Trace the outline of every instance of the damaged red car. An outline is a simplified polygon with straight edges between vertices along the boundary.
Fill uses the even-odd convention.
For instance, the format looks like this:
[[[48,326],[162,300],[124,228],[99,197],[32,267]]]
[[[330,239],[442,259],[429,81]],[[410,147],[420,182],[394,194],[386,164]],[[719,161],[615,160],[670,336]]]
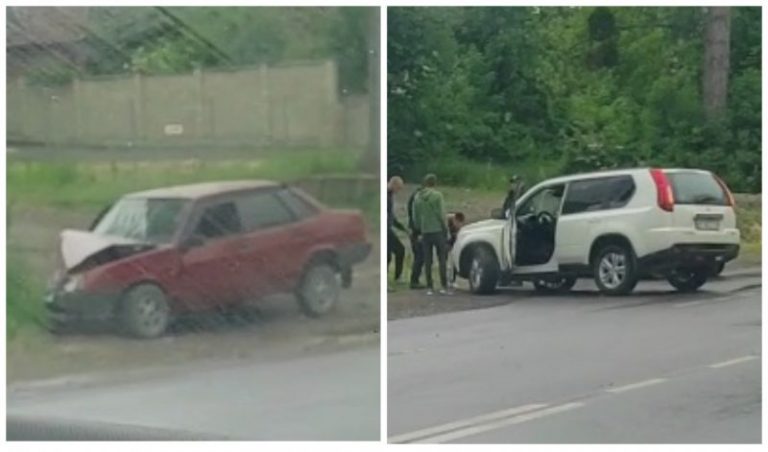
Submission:
[[[176,315],[235,305],[277,293],[294,293],[301,309],[308,316],[319,316],[331,311],[338,301],[341,288],[351,286],[353,266],[367,258],[371,248],[362,216],[358,211],[329,209],[299,189],[270,181],[236,181],[197,184],[156,189],[125,195],[98,216],[89,231],[64,230],[61,234],[61,255],[64,268],[57,272],[45,301],[54,326],[61,327],[77,320],[114,320],[130,335],[147,338],[161,335]]]

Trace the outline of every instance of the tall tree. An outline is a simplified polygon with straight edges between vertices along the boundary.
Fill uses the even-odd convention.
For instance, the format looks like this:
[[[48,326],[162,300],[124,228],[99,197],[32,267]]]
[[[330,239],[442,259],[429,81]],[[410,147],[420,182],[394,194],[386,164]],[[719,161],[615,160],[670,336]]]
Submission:
[[[730,61],[730,7],[710,7],[707,12],[705,31],[705,41],[703,87],[704,105],[706,115],[708,120],[713,121],[723,117],[727,104],[728,80]]]

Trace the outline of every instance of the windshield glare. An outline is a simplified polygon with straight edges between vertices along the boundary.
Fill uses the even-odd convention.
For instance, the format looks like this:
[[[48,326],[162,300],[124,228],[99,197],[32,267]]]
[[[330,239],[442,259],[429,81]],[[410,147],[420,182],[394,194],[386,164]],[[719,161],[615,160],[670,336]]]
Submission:
[[[94,233],[116,236],[155,243],[166,243],[171,240],[179,226],[181,211],[188,201],[180,199],[156,199],[126,198],[117,202],[104,216],[97,224],[94,229]]]

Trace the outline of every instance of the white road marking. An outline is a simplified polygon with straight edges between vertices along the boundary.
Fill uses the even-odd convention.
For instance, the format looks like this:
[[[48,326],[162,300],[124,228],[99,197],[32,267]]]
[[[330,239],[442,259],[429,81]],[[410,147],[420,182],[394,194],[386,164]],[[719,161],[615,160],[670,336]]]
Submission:
[[[606,392],[615,393],[620,393],[649,386],[661,383],[668,380],[664,378],[656,378],[625,385],[613,388],[607,389],[606,388]]]
[[[485,422],[493,421],[498,419],[512,416],[546,407],[548,405],[542,404],[530,404],[490,413],[448,423],[412,432],[391,437],[387,440],[391,443],[401,443],[413,441],[417,439],[423,438],[467,427]]]
[[[714,369],[719,368],[725,367],[741,363],[757,359],[758,356],[750,355],[745,356],[726,361],[721,362],[709,365],[709,367]]]
[[[417,443],[443,443],[466,437],[475,435],[509,426],[560,413],[578,408],[585,405],[581,402],[574,402],[543,409],[503,419],[493,422],[477,425],[435,436],[418,440]]]

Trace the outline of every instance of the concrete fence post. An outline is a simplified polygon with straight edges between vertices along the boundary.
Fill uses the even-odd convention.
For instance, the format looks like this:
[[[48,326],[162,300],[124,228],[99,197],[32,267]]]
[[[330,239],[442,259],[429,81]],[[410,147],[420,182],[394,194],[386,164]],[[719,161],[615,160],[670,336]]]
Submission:
[[[198,67],[194,69],[193,74],[196,84],[196,102],[195,106],[196,120],[196,138],[198,142],[207,141],[208,135],[205,126],[205,106],[206,102],[204,74],[202,68]]]
[[[82,104],[83,100],[82,87],[81,81],[79,77],[75,77],[72,82],[72,101],[74,112],[74,121],[75,125],[74,142],[79,145],[83,140],[83,131]]]
[[[30,105],[30,101],[28,98],[27,85],[26,80],[23,76],[19,76],[16,80],[19,102],[17,102],[18,112],[20,120],[19,121],[20,126],[18,131],[19,135],[22,139],[28,139],[28,129],[29,131],[28,122],[27,105]]]
[[[262,110],[262,114],[265,119],[265,141],[268,146],[273,143],[273,128],[272,107],[270,95],[270,69],[265,63],[259,66],[260,84],[260,98]]]
[[[134,127],[133,134],[134,144],[140,145],[144,143],[146,138],[146,133],[144,127],[145,124],[144,119],[145,92],[143,76],[140,72],[135,72],[133,76],[133,83],[134,87],[133,94],[133,106],[132,110]]]

